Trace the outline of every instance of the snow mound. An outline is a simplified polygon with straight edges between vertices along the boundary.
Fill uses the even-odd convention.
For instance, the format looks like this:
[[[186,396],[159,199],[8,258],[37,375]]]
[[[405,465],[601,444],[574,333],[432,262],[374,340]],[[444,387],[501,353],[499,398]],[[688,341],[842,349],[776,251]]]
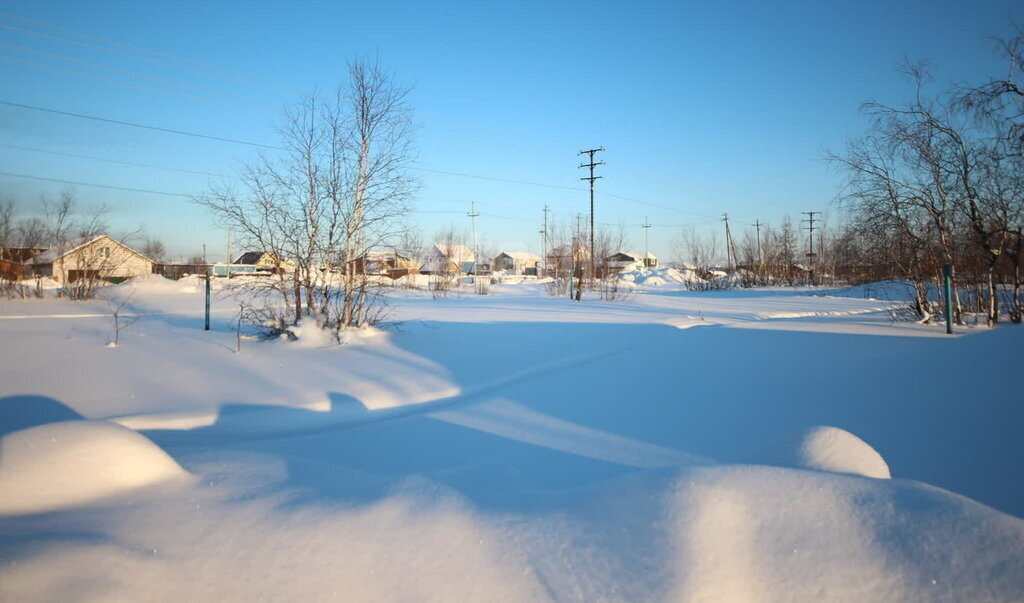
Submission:
[[[839,428],[827,426],[817,426],[800,433],[797,437],[788,439],[758,455],[756,460],[761,463],[797,467],[883,479],[892,478],[889,468],[883,457],[872,447],[861,439],[849,432]]]
[[[288,327],[285,331],[291,344],[295,347],[306,348],[317,348],[330,346],[339,344],[335,334],[332,330],[321,328],[314,319],[307,317],[300,320],[298,324]]]
[[[656,268],[638,269],[622,272],[619,276],[620,280],[641,285],[660,287],[668,285],[684,285],[691,282],[704,280],[691,270],[679,270],[669,267]]]
[[[10,433],[0,439],[0,493],[0,515],[45,512],[92,501],[139,487],[151,485],[188,474],[171,457],[145,437],[127,428],[108,422],[82,421],[67,421],[38,426]]]
[[[129,279],[117,286],[119,288],[127,288],[147,293],[194,293],[198,291],[196,284],[193,281],[184,279],[176,280],[170,279],[158,274],[147,274],[135,276]]]

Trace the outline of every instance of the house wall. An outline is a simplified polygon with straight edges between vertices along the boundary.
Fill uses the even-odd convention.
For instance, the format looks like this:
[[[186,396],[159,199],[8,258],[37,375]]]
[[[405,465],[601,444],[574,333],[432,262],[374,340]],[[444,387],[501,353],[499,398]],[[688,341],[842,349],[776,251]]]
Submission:
[[[58,258],[53,264],[53,277],[60,282],[66,282],[70,271],[96,271],[99,277],[129,277],[153,273],[153,262],[141,256],[108,237],[103,237]],[[101,250],[105,248],[110,249],[105,258]]]

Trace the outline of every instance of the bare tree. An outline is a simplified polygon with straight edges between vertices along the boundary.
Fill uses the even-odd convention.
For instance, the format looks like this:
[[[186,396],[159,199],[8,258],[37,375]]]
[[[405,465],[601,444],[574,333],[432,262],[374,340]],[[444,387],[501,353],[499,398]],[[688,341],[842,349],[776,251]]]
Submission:
[[[164,245],[160,240],[154,237],[147,237],[142,247],[142,254],[155,262],[160,262],[164,260],[166,252]]]
[[[349,65],[349,82],[327,101],[314,94],[305,97],[286,114],[281,131],[284,153],[263,157],[243,170],[243,192],[220,186],[197,200],[224,223],[235,226],[243,243],[276,257],[271,287],[283,303],[273,314],[279,326],[298,321],[303,315],[314,317],[321,326],[334,329],[366,325],[369,305],[377,298],[370,289],[373,281],[357,269],[356,260],[367,250],[380,245],[392,246],[400,233],[397,218],[404,214],[416,183],[407,173],[413,159],[411,114],[406,104],[409,89],[397,85],[390,74],[378,65],[356,61]]]

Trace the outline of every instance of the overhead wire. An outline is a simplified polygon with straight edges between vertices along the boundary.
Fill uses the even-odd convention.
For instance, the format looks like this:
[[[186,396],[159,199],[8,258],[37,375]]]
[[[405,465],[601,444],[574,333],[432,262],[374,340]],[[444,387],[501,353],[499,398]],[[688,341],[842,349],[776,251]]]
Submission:
[[[175,86],[197,90],[225,97],[246,100],[261,104],[274,105],[273,103],[253,97],[228,93],[205,87],[160,77],[148,75],[137,71],[128,70],[73,58],[63,55],[50,53],[18,45],[0,42],[1,46],[22,52],[34,54],[61,61],[74,63],[88,67],[121,73],[133,77],[137,77]]]
[[[241,78],[223,74],[212,73],[208,70],[182,65],[176,65],[164,59],[149,57],[135,53],[121,51],[79,41],[66,37],[53,35],[27,29],[4,24],[0,24],[0,28],[42,38],[61,42],[129,58],[136,59],[215,77],[219,77],[236,81],[245,81]],[[258,86],[285,89],[294,91],[298,89],[293,87],[274,84],[263,84],[254,81],[253,84]],[[255,78],[245,77],[250,80]],[[181,61],[185,60],[175,59]]]
[[[198,100],[231,107],[239,107],[254,111],[266,113],[273,113],[267,110],[231,103],[162,88],[115,79],[73,70],[61,67],[43,64],[7,56],[0,55],[0,60],[22,64],[37,68],[61,72],[92,79],[113,83],[124,86],[148,90],[176,96]]]
[[[171,59],[176,61],[193,64],[219,71],[234,73],[248,79],[260,80],[288,88],[301,91],[302,88],[294,84],[273,79],[239,70],[222,67],[199,61],[178,56],[172,54],[114,40],[80,32],[72,29],[18,16],[0,11],[0,17],[4,17],[46,28],[69,33],[81,37],[127,48]]]
[[[22,103],[0,100],[0,104],[20,108],[131,127],[222,142],[280,151],[288,151],[284,147],[175,129],[149,125],[66,111]],[[565,190],[584,193],[587,189],[522,180],[488,176],[414,166],[409,168],[418,171],[513,184]],[[714,216],[692,212],[611,193],[597,191],[596,196],[615,198],[630,202],[699,217],[714,219]]]
[[[126,161],[89,155],[63,152],[16,145],[4,143],[0,143],[0,147],[8,148],[16,150],[40,153],[73,158],[90,160],[130,166],[192,174],[221,178],[228,178],[237,179],[237,176],[227,176],[215,173],[162,166],[151,164]]]

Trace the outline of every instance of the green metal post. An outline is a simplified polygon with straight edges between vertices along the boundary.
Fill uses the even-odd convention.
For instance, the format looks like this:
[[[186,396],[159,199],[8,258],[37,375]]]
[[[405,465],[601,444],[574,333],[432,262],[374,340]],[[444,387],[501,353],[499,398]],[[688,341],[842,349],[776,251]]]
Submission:
[[[952,334],[953,311],[952,310],[952,281],[953,265],[948,263],[943,265],[944,285],[945,307],[946,329],[947,334]]]
[[[211,288],[211,278],[208,274],[206,277],[205,290],[205,325],[204,330],[209,331],[210,329],[210,310]]]

